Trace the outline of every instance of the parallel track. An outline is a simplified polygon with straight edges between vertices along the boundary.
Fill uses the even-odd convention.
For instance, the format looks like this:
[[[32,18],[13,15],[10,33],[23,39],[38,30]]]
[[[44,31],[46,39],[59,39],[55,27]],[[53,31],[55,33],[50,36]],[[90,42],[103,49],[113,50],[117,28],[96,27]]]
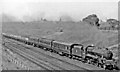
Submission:
[[[32,56],[20,50],[13,47],[12,45],[12,47],[8,46],[10,47],[6,46],[5,47],[13,51],[17,54],[26,59],[40,67],[44,70],[54,70],[58,69],[59,71],[59,69],[55,67],[55,68],[52,66],[50,66],[43,61],[34,57],[35,56]]]

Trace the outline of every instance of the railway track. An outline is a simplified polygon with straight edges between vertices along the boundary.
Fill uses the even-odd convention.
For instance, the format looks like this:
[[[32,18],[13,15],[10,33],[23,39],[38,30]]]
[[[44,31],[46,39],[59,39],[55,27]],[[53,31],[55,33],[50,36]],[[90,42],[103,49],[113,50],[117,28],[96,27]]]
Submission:
[[[14,48],[15,48],[10,46],[8,47],[8,46],[5,46],[7,48],[13,51],[14,52],[22,57],[37,65],[37,66],[41,67],[43,70],[55,70],[55,68],[49,66],[50,66],[37,59],[34,57],[27,54],[19,50]],[[12,48],[12,49],[11,48]],[[14,50],[13,50],[14,49]]]
[[[42,53],[38,51],[36,51],[32,49],[30,51],[30,47],[28,50],[28,47],[22,45],[17,43],[14,43],[14,45],[10,43],[9,44],[13,46],[15,47],[13,48],[18,48],[18,49],[23,51],[21,52],[26,52],[24,51],[29,52],[33,55],[35,56],[33,57],[41,55],[45,57],[42,58],[42,60],[51,60],[49,59],[54,60],[61,62],[61,63],[65,63],[64,66],[60,65],[57,65],[57,63],[53,61],[45,61],[48,62],[56,67],[62,68],[60,69],[63,70],[82,70],[89,71],[89,72],[91,71],[84,68],[82,68],[76,65],[70,63],[56,58]],[[28,51],[25,50],[26,48],[27,50]],[[40,56],[39,59],[41,59]]]

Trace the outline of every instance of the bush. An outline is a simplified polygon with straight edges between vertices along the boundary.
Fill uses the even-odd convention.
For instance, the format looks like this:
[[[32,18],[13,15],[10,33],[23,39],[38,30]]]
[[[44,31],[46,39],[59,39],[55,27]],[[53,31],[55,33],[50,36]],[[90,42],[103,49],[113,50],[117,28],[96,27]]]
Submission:
[[[119,21],[115,19],[108,19],[107,21],[110,25],[112,28],[118,28],[118,27],[120,23],[120,21]]]
[[[93,15],[90,15],[85,18],[83,18],[83,22],[84,21],[90,24],[91,25],[96,26],[100,26],[99,21],[99,19],[96,14],[91,14]]]

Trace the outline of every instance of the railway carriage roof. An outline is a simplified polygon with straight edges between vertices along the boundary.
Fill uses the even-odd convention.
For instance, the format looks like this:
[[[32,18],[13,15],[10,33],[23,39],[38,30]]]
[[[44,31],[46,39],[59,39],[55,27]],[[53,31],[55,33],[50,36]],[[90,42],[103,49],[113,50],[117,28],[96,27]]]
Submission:
[[[53,39],[49,39],[40,37],[38,38],[39,37],[31,37],[33,36],[29,37],[29,39],[38,40],[39,39],[39,41],[43,40],[41,41],[46,41],[51,42],[52,40]]]
[[[39,38],[35,37],[30,36],[29,39],[37,39]]]
[[[28,40],[28,38],[21,36],[13,36],[20,39],[23,39]]]
[[[73,45],[73,43],[69,43],[57,41],[52,41],[55,43],[57,43],[65,45],[69,45],[69,46]]]
[[[50,41],[48,42],[54,41],[52,39],[42,38],[42,37],[38,39],[44,41]]]
[[[3,35],[8,35],[5,33],[0,33]]]

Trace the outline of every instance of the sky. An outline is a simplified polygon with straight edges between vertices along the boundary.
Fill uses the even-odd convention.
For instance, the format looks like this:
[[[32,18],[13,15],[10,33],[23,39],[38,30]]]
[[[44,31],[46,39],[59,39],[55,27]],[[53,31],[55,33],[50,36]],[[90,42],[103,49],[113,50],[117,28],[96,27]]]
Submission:
[[[70,17],[75,20],[78,21],[87,16],[88,15],[93,14],[97,14],[98,17],[103,20],[110,18],[118,19],[118,1],[120,0],[2,0],[2,2],[0,2],[1,8],[2,6],[2,10],[0,7],[0,13],[4,13],[12,15],[22,20],[30,19],[28,20],[35,19],[40,19],[41,17],[45,18],[49,20],[55,20],[59,19],[60,16],[65,16]]]

